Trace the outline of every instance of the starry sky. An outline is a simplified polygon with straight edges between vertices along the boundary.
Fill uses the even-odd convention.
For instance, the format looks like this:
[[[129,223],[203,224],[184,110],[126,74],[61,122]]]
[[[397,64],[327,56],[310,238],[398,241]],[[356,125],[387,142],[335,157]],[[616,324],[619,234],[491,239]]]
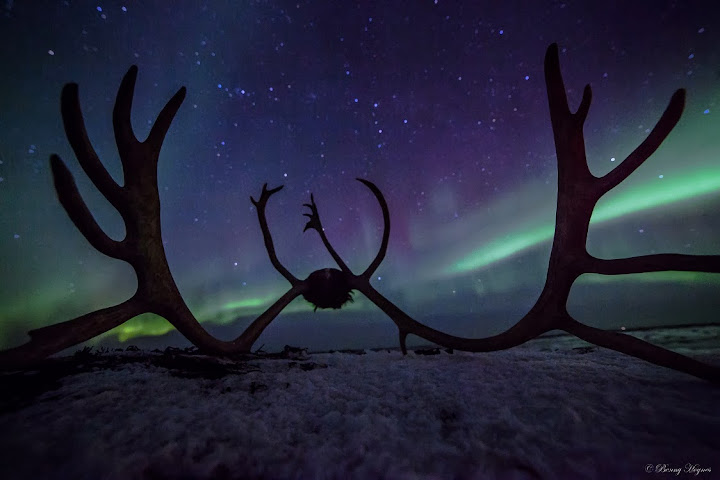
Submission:
[[[110,122],[114,100],[122,76],[132,64],[139,67],[133,111],[135,133],[142,140],[164,103],[183,85],[188,94],[166,137],[159,163],[163,237],[171,271],[191,311],[210,329],[230,339],[290,287],[270,264],[250,196],[258,196],[264,183],[285,188],[271,199],[266,212],[280,261],[298,278],[334,264],[314,231],[303,233],[305,204],[313,192],[328,237],[351,269],[360,274],[375,256],[382,236],[382,215],[375,198],[355,177],[373,180],[388,198],[392,224],[388,253],[372,283],[412,317],[453,334],[478,336],[496,333],[515,323],[532,306],[544,283],[553,231],[557,174],[542,66],[546,46],[557,41],[570,104],[577,107],[585,83],[594,89],[585,132],[590,171],[601,176],[618,164],[647,136],[677,88],[688,89],[684,117],[655,155],[596,206],[587,245],[591,254],[608,258],[657,253],[720,254],[720,11],[713,1],[546,1],[464,2],[440,0],[361,2],[280,1],[130,2],[51,1],[4,2],[0,14],[0,240],[0,348],[23,342],[25,332],[126,300],[136,289],[132,268],[95,251],[71,223],[54,194],[48,159],[53,152],[65,159],[98,223],[116,240],[125,234],[119,215],[84,176],[65,137],[58,105],[62,85],[77,81],[90,140],[113,177],[123,180]],[[712,274],[661,272],[611,277],[584,275],[575,284],[569,302],[570,313],[588,324],[608,328],[715,322],[720,278]],[[348,309],[315,313],[303,299],[296,299],[267,330],[277,342],[306,345],[365,346],[396,343],[393,323],[359,294]],[[173,330],[165,320],[145,314],[110,332],[105,338],[130,343],[146,338],[167,345]]]

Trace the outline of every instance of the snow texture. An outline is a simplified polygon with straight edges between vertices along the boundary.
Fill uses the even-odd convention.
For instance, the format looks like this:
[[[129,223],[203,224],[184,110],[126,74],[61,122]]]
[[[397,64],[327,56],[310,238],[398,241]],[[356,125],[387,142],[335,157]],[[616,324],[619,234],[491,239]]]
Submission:
[[[712,478],[720,474],[720,388],[702,380],[608,350],[584,346],[565,339],[541,339],[507,351],[478,354],[440,352],[436,355],[401,354],[396,351],[369,351],[364,354],[316,353],[295,358],[249,360],[217,378],[192,378],[180,370],[137,361],[61,377],[58,388],[45,391],[23,405],[7,406],[0,416],[0,479],[162,479],[329,479],[654,478],[681,477]],[[688,330],[663,337],[689,348],[684,351],[714,364],[720,363],[716,328],[713,345],[692,349]],[[662,469],[683,469],[690,465],[702,471],[674,474]],[[124,352],[120,356],[159,356],[148,352]]]

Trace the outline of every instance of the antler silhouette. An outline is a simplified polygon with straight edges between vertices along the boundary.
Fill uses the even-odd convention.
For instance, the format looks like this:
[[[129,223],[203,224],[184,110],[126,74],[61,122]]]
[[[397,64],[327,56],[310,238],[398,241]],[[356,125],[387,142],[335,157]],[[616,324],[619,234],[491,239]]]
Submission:
[[[506,332],[486,338],[474,339],[449,335],[415,321],[371,286],[370,278],[386,254],[390,224],[387,204],[380,190],[369,181],[358,179],[371,189],[381,206],[384,222],[384,232],[379,254],[362,275],[354,275],[343,262],[329,242],[321,225],[314,199],[307,206],[311,208],[310,221],[306,227],[317,231],[326,247],[341,269],[347,283],[365,295],[391,318],[398,327],[401,350],[406,354],[406,336],[411,333],[440,345],[464,351],[479,352],[506,349],[523,343],[553,329],[563,330],[591,343],[627,354],[649,362],[693,375],[716,383],[720,382],[720,368],[703,363],[628,335],[599,329],[582,324],[570,316],[565,306],[574,281],[583,273],[596,273],[609,275],[670,270],[720,273],[720,255],[706,255],[661,254],[609,260],[593,257],[586,251],[586,240],[592,212],[600,197],[619,184],[655,151],[678,122],[684,106],[685,90],[677,91],[655,127],[644,141],[620,165],[603,177],[595,177],[589,170],[585,154],[583,127],[591,101],[590,85],[585,86],[580,106],[575,114],[570,112],[560,69],[557,44],[551,44],[545,56],[545,76],[558,162],[558,195],[555,231],[545,286],[535,304],[525,316]]]
[[[560,69],[557,45],[551,44],[545,56],[545,76],[558,163],[558,195],[555,232],[545,285],[535,305],[519,322],[503,333],[486,338],[474,339],[450,335],[417,322],[372,287],[369,280],[386,255],[390,228],[389,210],[381,191],[370,181],[359,179],[376,197],[383,213],[384,231],[378,254],[362,274],[356,276],[342,260],[326,237],[313,196],[307,206],[310,210],[305,230],[314,229],[341,270],[327,268],[313,272],[304,280],[297,279],[278,261],[265,215],[266,201],[283,187],[269,189],[264,184],[259,200],[251,199],[256,208],[266,248],[274,268],[290,282],[291,288],[232,342],[218,341],[202,328],[183,301],[170,273],[161,239],[159,198],[157,186],[157,161],[162,142],[173,118],[185,96],[185,89],[181,88],[162,110],[146,141],[140,143],[132,132],[130,114],[137,67],[132,67],[125,76],[119,89],[113,114],[116,140],[122,163],[126,184],[122,187],[116,184],[100,162],[88,139],[78,101],[77,84],[67,84],[62,93],[62,112],[66,133],[83,169],[100,191],[120,213],[126,226],[126,238],[120,242],[112,240],[100,229],[84,203],[66,166],[57,155],[51,157],[53,176],[60,201],[77,227],[95,248],[109,256],[128,262],[138,275],[138,289],[130,299],[118,305],[87,314],[72,320],[29,332],[32,341],[0,353],[0,368],[16,368],[32,364],[47,356],[100,334],[141,313],[152,312],[164,317],[199,348],[211,353],[224,354],[248,351],[263,330],[291,300],[301,295],[318,308],[339,308],[352,299],[351,290],[357,290],[365,295],[398,325],[401,350],[406,353],[406,337],[411,333],[443,346],[474,352],[498,350],[514,347],[553,329],[563,330],[589,342],[714,382],[720,383],[720,369],[632,337],[587,326],[573,319],[566,310],[566,303],[573,283],[582,273],[619,274],[669,270],[720,272],[720,256],[665,254],[608,260],[592,257],[585,248],[591,214],[600,197],[619,184],[654,152],[678,122],[684,106],[684,90],[678,90],[653,130],[637,149],[609,174],[599,178],[592,175],[586,162],[583,127],[591,101],[591,87],[586,85],[578,112],[570,112]]]
[[[0,352],[0,368],[15,368],[30,365],[46,357],[103,333],[142,313],[150,312],[164,317],[195,345],[208,352],[225,354],[248,351],[262,331],[292,299],[303,293],[304,287],[277,261],[265,218],[265,206],[268,198],[280,188],[267,191],[264,186],[259,202],[254,201],[268,251],[274,266],[292,283],[292,288],[264,312],[235,340],[227,342],[213,338],[196,320],[183,300],[170,272],[162,242],[160,219],[160,205],[157,181],[157,162],[163,141],[173,119],[185,97],[186,91],[184,86],[169,100],[158,116],[146,140],[142,143],[136,138],[131,125],[131,109],[138,68],[133,65],[124,77],[118,91],[113,112],[114,133],[123,168],[125,186],[118,185],[103,166],[89,140],[80,108],[77,83],[66,84],[61,94],[61,110],[66,134],[82,168],[98,189],[119,212],[125,225],[126,237],[121,241],[111,240],[97,224],[77,189],[73,177],[59,156],[51,155],[50,162],[58,198],[73,222],[94,248],[106,255],[129,263],[137,274],[138,287],[134,295],[125,302],[60,323],[30,331],[31,340],[23,345]]]

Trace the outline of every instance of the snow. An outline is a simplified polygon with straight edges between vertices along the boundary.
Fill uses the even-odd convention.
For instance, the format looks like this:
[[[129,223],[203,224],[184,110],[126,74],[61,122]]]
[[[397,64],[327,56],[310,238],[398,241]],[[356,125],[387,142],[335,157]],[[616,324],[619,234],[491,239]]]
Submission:
[[[252,359],[244,361],[215,360],[227,374],[201,375],[186,366],[204,358],[178,355],[174,364],[161,364],[162,354],[146,352],[111,353],[121,360],[111,366],[60,377],[58,385],[20,403],[0,400],[0,478],[127,479],[131,478],[308,479],[648,478],[681,477],[712,478],[720,472],[720,387],[628,356],[561,338],[540,339],[507,351],[477,354],[441,351],[436,355],[401,354],[396,351],[300,354],[298,358]],[[710,363],[720,364],[719,327],[646,333]],[[682,471],[689,465],[703,470],[695,473]],[[706,342],[691,340],[700,331]]]

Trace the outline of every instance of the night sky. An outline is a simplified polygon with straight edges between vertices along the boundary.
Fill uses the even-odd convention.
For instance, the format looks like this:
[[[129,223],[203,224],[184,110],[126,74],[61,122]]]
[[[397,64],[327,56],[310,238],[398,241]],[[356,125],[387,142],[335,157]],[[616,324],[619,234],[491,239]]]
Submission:
[[[118,85],[131,64],[140,67],[132,110],[136,135],[143,140],[164,103],[183,85],[188,94],[166,137],[159,163],[163,237],[171,270],[186,302],[199,320],[230,338],[290,287],[269,262],[250,195],[258,197],[263,184],[286,187],[269,201],[267,215],[280,261],[298,278],[334,264],[314,231],[303,233],[305,204],[313,192],[328,237],[353,271],[361,273],[378,252],[383,220],[375,198],[355,177],[373,180],[388,198],[392,224],[388,253],[372,284],[411,316],[455,335],[489,335],[512,325],[532,306],[544,283],[554,224],[557,173],[542,67],[546,46],[557,41],[570,104],[575,109],[586,82],[594,89],[585,132],[590,171],[602,176],[620,162],[648,135],[676,88],[687,88],[687,105],[681,121],[655,155],[597,205],[589,237],[589,253],[605,258],[668,252],[694,254],[720,254],[720,9],[715,1],[548,1],[458,2],[439,0],[354,2],[213,1],[201,2],[16,2],[4,0],[0,17],[0,65],[0,348],[22,342],[26,330],[54,323],[126,300],[136,289],[132,268],[95,251],[73,225],[55,197],[48,159],[53,152],[65,159],[98,223],[116,240],[125,234],[120,217],[83,174],[65,137],[58,105],[63,84],[77,81],[90,140],[111,174],[123,182],[110,119]],[[585,275],[576,282],[568,305],[571,314],[591,325],[610,328],[718,321],[720,278],[712,274],[665,272],[611,277]],[[391,321],[358,293],[349,309],[314,313],[302,298],[296,299],[270,327],[290,344],[311,344],[318,329],[338,347],[379,341],[361,333],[383,324],[385,344],[397,342]],[[144,335],[160,336],[173,328],[163,319],[145,315],[114,330],[109,338],[131,342]]]

